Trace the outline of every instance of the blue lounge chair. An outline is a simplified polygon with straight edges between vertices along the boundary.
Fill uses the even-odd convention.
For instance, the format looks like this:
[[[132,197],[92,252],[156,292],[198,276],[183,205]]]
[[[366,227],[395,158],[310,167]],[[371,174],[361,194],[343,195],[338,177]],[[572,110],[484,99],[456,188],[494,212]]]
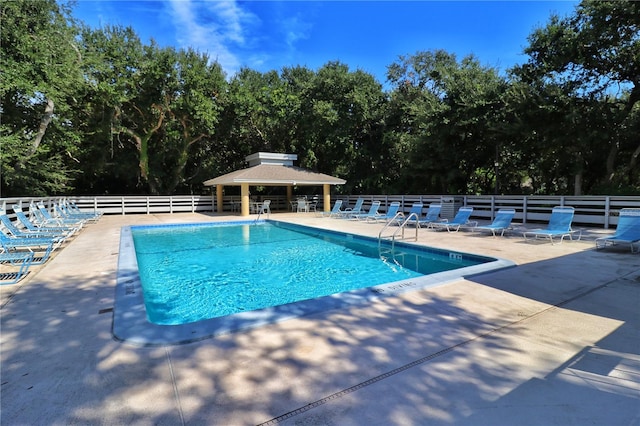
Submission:
[[[96,219],[96,222],[104,213],[101,211],[95,210],[90,212],[84,211],[79,208],[75,202],[65,200],[63,204],[67,209],[70,213],[74,213],[89,216],[87,217],[92,217]]]
[[[61,218],[59,217],[53,217],[46,208],[43,203],[31,203],[30,209],[32,216],[37,220],[37,224],[41,226],[65,226],[82,227],[86,221],[82,220]]]
[[[552,244],[554,243],[554,237],[560,237],[560,241],[561,243],[566,236],[573,240],[573,235],[577,233],[579,241],[581,235],[581,231],[576,231],[572,230],[571,226],[574,214],[574,207],[554,207],[546,229],[536,229],[524,232],[523,235],[525,241],[542,238],[547,240],[547,237]]]
[[[495,238],[497,232],[500,232],[500,236],[503,236],[505,231],[511,227],[511,223],[515,213],[515,209],[500,209],[497,213],[492,223],[488,225],[480,226],[475,227],[474,230],[486,230],[491,231]]]
[[[321,212],[321,217],[337,217],[342,214],[341,208],[343,201],[344,200],[339,199],[337,200],[336,200],[333,207],[330,212]]]
[[[362,207],[364,202],[364,198],[358,198],[353,208],[347,208],[344,210],[342,212],[338,217],[343,218],[349,218],[353,215],[363,214],[362,213]]]
[[[440,214],[442,205],[438,204],[432,203],[429,207],[424,219],[419,219],[418,224],[420,227],[425,226],[428,228],[434,223],[440,222],[441,220],[439,216]]]
[[[391,202],[385,214],[377,213],[374,216],[365,218],[366,221],[381,222],[389,223],[390,222],[397,219],[396,215],[397,216],[400,205],[400,202]]]
[[[595,239],[596,249],[600,249],[617,244],[629,244],[632,253],[640,252],[640,209],[636,208],[625,208],[620,210],[618,223],[614,234],[610,236]],[[638,243],[638,246],[634,248],[634,244]]]
[[[423,203],[417,202],[413,203],[408,213],[400,215],[394,222],[394,224],[399,225],[405,222],[407,225],[411,224],[415,225],[422,215]]]
[[[0,285],[14,284],[21,280],[27,274],[28,270],[32,263],[34,258],[34,252],[17,252],[13,253],[7,252],[0,252],[0,263],[4,265],[8,264],[19,268],[17,272],[0,272]]]
[[[371,218],[374,219],[378,214],[378,210],[380,206],[380,201],[374,201],[371,205],[369,211],[366,213],[358,214],[350,216],[350,219],[365,221]]]
[[[74,211],[66,204],[63,202],[60,203],[54,203],[54,207],[59,217],[65,219],[81,221],[92,222],[96,222],[100,217],[95,215],[96,214]]]
[[[462,227],[473,227],[477,226],[477,222],[468,220],[473,212],[473,207],[461,207],[458,211],[454,218],[450,221],[444,219],[438,222],[433,222],[429,223],[428,227],[436,230],[440,230],[445,229],[449,232],[457,232]]]
[[[67,235],[71,236],[77,232],[78,228],[69,227],[61,226],[39,226],[32,222],[21,209],[21,207],[17,205],[14,205],[13,208],[17,221],[21,223],[23,227],[27,230],[35,232],[39,232],[41,231],[54,233],[60,235]]]
[[[3,210],[0,210],[0,223],[3,228],[13,237],[25,238],[49,238],[58,237],[64,240],[67,236],[66,234],[62,234],[58,232],[42,230],[36,230],[32,231],[27,229],[21,229],[7,216]]]
[[[63,242],[56,238],[39,238],[35,237],[27,238],[20,238],[7,236],[4,232],[0,232],[0,245],[5,253],[18,253],[27,251],[32,253],[41,252],[42,254],[40,255],[31,262],[32,265],[37,265],[45,263],[48,259],[52,251]]]

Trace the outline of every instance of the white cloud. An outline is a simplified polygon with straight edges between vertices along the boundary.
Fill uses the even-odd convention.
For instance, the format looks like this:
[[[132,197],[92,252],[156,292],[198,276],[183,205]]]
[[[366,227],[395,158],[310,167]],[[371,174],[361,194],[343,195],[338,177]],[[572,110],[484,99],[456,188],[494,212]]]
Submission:
[[[227,0],[222,1],[182,0],[170,0],[170,11],[178,43],[185,48],[190,47],[202,52],[208,53],[212,59],[216,60],[229,75],[233,75],[239,68],[242,62],[238,56],[233,50],[234,47],[240,47],[245,44],[245,26],[255,20],[254,16],[242,10],[235,1]]]
[[[299,16],[294,16],[288,18],[283,21],[284,27],[285,37],[285,41],[287,45],[290,49],[295,49],[295,45],[297,41],[309,38],[309,33],[312,27],[312,25],[305,21],[300,19]]]
[[[242,5],[235,0],[169,0],[166,8],[168,17],[174,27],[178,46],[185,48],[190,47],[209,54],[211,58],[220,64],[228,76],[232,76],[244,65],[258,70],[264,68],[275,69],[298,59],[297,45],[302,40],[308,39],[313,27],[307,15],[315,15],[316,6],[278,2],[255,3]]]

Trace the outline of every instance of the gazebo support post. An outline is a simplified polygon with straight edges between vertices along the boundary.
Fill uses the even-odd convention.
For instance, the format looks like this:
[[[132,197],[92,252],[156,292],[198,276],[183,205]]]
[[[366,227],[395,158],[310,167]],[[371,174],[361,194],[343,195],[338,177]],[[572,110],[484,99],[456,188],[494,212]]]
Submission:
[[[330,204],[330,185],[328,184],[323,184],[323,211],[326,212],[330,212],[331,207]]]
[[[249,184],[245,183],[241,183],[241,216],[249,216],[250,214],[249,203]]]
[[[216,198],[217,212],[219,213],[223,213],[223,185],[216,185]]]
[[[293,187],[292,185],[288,185],[286,188],[287,206],[287,212],[289,207],[291,205],[293,194]]]

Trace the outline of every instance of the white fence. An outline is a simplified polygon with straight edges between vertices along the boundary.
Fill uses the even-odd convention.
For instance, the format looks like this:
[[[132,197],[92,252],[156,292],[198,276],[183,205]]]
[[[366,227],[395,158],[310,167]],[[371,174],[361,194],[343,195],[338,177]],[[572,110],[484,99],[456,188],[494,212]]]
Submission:
[[[372,201],[381,201],[380,211],[384,212],[390,203],[396,201],[400,202],[402,211],[407,212],[415,202],[423,202],[425,211],[430,203],[443,203],[442,216],[451,218],[460,206],[470,206],[474,208],[473,218],[491,221],[499,208],[512,208],[516,210],[515,222],[547,222],[553,206],[570,206],[575,208],[574,223],[587,226],[608,228],[617,224],[617,216],[620,209],[627,207],[640,208],[640,196],[495,196],[491,195],[471,196],[421,195],[335,195],[332,200],[343,199],[343,206],[352,206],[358,197],[365,198],[364,207],[368,209]],[[107,214],[141,214],[195,212],[216,212],[215,195],[191,195],[189,196],[77,196],[66,198],[76,202],[81,209],[90,210],[99,210]],[[61,197],[42,198],[32,197],[0,198],[0,207],[12,214],[11,205],[21,204],[25,210],[32,201],[41,201],[50,208]],[[270,196],[271,206],[272,211],[290,211],[290,205],[284,196]],[[223,210],[233,212],[234,201],[239,201],[239,196],[224,196],[223,201]]]
[[[399,201],[403,211],[408,212],[412,204],[418,202],[423,203],[425,211],[430,203],[442,203],[442,216],[452,218],[459,207],[469,206],[474,208],[472,217],[477,219],[491,221],[500,208],[510,208],[516,211],[514,220],[521,223],[546,222],[550,217],[552,208],[556,206],[575,207],[574,223],[588,226],[608,228],[617,224],[619,209],[631,207],[640,208],[640,196],[498,196],[490,195],[468,196],[426,195],[368,195],[356,196],[336,196],[343,200],[343,205],[353,205],[358,197],[365,198],[364,207],[368,208],[372,201],[381,201],[380,211],[385,211],[390,202]]]

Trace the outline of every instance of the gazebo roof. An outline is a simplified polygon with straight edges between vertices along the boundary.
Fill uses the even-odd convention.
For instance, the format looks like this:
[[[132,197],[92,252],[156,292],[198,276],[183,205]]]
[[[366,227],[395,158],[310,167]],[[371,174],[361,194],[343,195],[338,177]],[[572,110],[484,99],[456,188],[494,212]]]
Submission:
[[[270,186],[276,186],[291,185],[298,186],[321,185],[325,184],[336,185],[344,184],[346,180],[320,173],[313,172],[308,170],[292,166],[262,164],[239,170],[205,181],[204,185],[208,186],[221,185],[231,186],[246,183],[251,185]]]
[[[293,166],[292,163],[298,156],[289,154],[257,153],[246,157],[250,164],[260,163],[247,168],[238,170],[203,182],[205,186],[223,185],[228,186],[247,184],[255,186],[283,186],[287,185],[302,186],[321,185],[325,184],[334,185],[340,185],[347,182],[343,179]]]

